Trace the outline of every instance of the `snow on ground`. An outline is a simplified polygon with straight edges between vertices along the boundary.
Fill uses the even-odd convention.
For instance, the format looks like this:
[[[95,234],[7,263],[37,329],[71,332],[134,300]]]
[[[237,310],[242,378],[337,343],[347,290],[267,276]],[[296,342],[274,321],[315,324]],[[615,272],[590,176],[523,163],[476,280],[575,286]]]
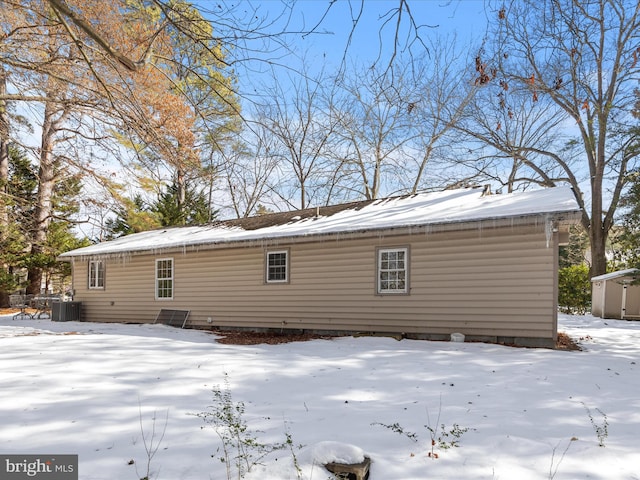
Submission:
[[[225,391],[227,381],[233,401],[245,404],[244,420],[260,442],[283,442],[288,432],[294,446],[271,454],[246,478],[325,480],[331,476],[318,462],[338,460],[356,461],[368,455],[372,460],[370,480],[454,479],[639,479],[640,385],[640,323],[597,319],[590,316],[560,316],[560,328],[582,344],[583,351],[525,349],[478,343],[435,342],[363,337],[256,346],[222,345],[209,333],[157,325],[127,325],[16,319],[0,316],[0,454],[78,454],[80,480],[140,479],[147,474],[148,449],[158,448],[150,463],[150,478],[169,480],[227,479],[216,432],[197,415],[214,405],[213,390]],[[438,458],[430,458],[431,438],[427,425],[436,430],[436,439],[451,441],[454,424],[467,431],[459,436],[459,448],[433,448]]]

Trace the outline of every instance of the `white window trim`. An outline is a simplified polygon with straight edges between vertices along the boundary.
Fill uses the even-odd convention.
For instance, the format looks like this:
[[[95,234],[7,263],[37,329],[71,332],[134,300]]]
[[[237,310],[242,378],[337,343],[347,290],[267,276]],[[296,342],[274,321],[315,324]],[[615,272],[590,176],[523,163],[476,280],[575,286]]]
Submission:
[[[265,257],[265,282],[268,284],[284,284],[289,283],[290,271],[290,254],[288,249],[282,249],[280,250],[271,250],[266,252]],[[275,254],[285,254],[286,263],[285,264],[285,279],[271,280],[269,278],[269,260],[270,256]]]
[[[155,284],[154,288],[155,294],[155,299],[160,301],[171,300],[174,298],[175,283],[174,268],[175,270],[174,260],[171,256],[166,258],[159,258],[155,260],[155,274],[154,272],[155,280]],[[165,261],[171,261],[171,276],[168,278],[162,278],[162,280],[171,280],[171,297],[161,297],[158,295],[159,291],[159,287],[158,283],[160,279],[158,276],[158,263]]]
[[[409,282],[409,247],[381,247],[376,249],[376,294],[381,295],[408,295],[410,291]],[[383,290],[381,284],[381,272],[382,254],[389,252],[404,252],[404,268],[405,276],[404,289],[389,289]]]
[[[105,286],[106,274],[105,263],[101,260],[93,260],[88,262],[88,289],[93,290],[104,290]],[[100,269],[102,272],[102,285],[98,285],[99,273]],[[95,275],[92,275],[92,265],[95,265],[96,267],[94,271]]]

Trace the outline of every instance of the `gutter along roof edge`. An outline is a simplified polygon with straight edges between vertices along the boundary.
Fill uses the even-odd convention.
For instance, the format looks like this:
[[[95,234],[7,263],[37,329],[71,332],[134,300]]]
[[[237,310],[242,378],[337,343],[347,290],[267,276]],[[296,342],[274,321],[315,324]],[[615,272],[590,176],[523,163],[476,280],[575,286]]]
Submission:
[[[512,216],[499,216],[479,219],[432,223],[419,223],[396,226],[388,226],[303,234],[262,236],[256,236],[240,239],[217,239],[161,245],[157,247],[145,246],[118,249],[84,254],[79,251],[76,255],[72,251],[58,256],[59,260],[66,260],[79,259],[83,260],[127,257],[131,256],[173,253],[185,253],[194,251],[218,249],[281,246],[285,244],[309,243],[362,238],[369,238],[378,236],[425,235],[436,233],[470,230],[481,230],[508,227],[535,225],[548,220],[565,224],[572,224],[579,221],[581,214],[580,210],[575,210]]]

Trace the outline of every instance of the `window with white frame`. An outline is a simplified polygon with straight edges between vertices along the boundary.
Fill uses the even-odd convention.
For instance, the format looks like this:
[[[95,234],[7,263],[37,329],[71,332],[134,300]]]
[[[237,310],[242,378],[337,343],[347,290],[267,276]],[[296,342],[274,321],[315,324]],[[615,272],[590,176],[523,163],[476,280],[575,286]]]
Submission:
[[[90,261],[88,271],[88,285],[89,289],[104,289],[105,281],[105,267],[103,261]]]
[[[173,299],[174,275],[173,262],[173,258],[165,258],[163,259],[156,259],[156,299]]]
[[[379,248],[378,252],[377,269],[378,273],[377,286],[377,293],[382,294],[408,294],[408,248]]]
[[[284,283],[288,282],[289,276],[288,272],[289,266],[289,256],[287,250],[282,250],[278,251],[271,251],[266,253],[266,283]]]

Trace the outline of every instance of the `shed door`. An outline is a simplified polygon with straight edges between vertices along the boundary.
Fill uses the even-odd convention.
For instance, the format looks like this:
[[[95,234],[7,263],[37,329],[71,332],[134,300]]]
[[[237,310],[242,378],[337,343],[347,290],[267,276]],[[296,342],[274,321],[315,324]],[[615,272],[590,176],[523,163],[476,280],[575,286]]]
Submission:
[[[623,318],[636,319],[640,319],[640,285],[634,285],[630,284],[624,286],[623,295],[623,302],[622,306],[623,310]]]

